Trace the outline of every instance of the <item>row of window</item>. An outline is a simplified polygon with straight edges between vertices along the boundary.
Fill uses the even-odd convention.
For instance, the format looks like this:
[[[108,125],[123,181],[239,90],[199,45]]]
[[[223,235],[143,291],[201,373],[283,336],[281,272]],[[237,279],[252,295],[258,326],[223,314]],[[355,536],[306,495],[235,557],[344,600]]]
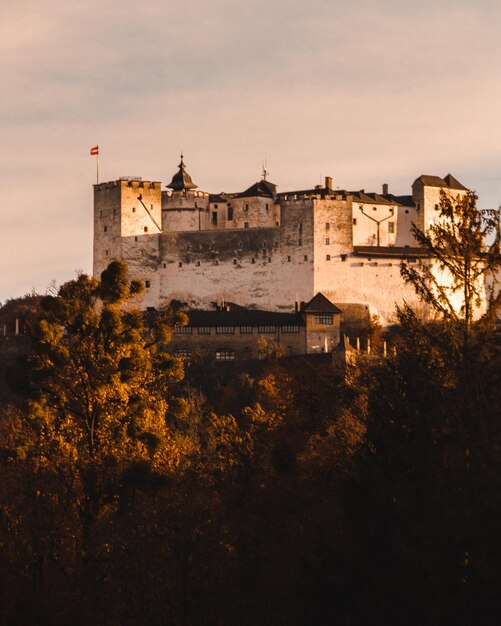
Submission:
[[[267,260],[270,264],[272,261],[272,257],[266,257],[266,255],[263,255],[263,259]],[[213,262],[214,265],[220,265],[220,259],[214,259]],[[181,268],[183,267],[183,261],[178,261],[178,267]],[[201,267],[201,262],[196,260],[195,265],[197,267]],[[257,259],[253,257],[251,259],[251,264],[255,264]],[[303,255],[303,260],[308,262],[308,255]],[[237,259],[233,259],[233,265],[237,265],[239,260]],[[287,257],[287,262],[291,262],[292,258],[290,254]],[[166,269],[167,265],[164,261],[163,268]]]
[[[395,232],[395,223],[390,221],[389,223],[388,221],[388,233],[390,234],[394,234]],[[357,224],[357,218],[353,218],[353,225],[356,226]],[[328,241],[326,238],[326,243],[328,243]]]
[[[240,328],[240,334],[253,334],[255,326],[241,326],[237,327],[233,326],[216,326],[216,335],[235,335],[235,328]],[[277,331],[277,326],[271,325],[266,325],[262,326],[257,326],[257,332],[260,334],[275,334]],[[294,333],[299,333],[301,328],[297,325],[285,325],[278,327],[280,332],[289,334]],[[175,326],[175,334],[182,335],[189,335],[193,334],[193,327],[189,326]],[[197,328],[197,335],[211,335],[211,326],[201,326]]]
[[[395,233],[395,222],[388,222],[388,233],[392,234]],[[217,213],[215,211],[212,216],[212,222],[215,226],[218,222],[217,217]],[[228,219],[229,221],[233,220],[233,213],[231,210],[231,217],[230,215],[230,211],[228,211]],[[301,246],[303,245],[302,238],[298,238],[298,245]],[[247,229],[249,228],[249,222],[244,222],[244,228]],[[325,244],[328,245],[330,244],[330,239],[325,237]],[[144,233],[148,233],[148,226],[143,226]],[[353,218],[353,225],[357,226],[357,218]],[[108,227],[104,225],[104,230],[105,234],[108,231]],[[137,237],[135,237],[135,241],[138,241]],[[277,247],[277,245],[274,246]]]
[[[314,316],[314,320],[316,324],[328,325],[332,325],[333,323],[333,315],[331,314],[320,314]]]
[[[231,349],[222,349],[215,352],[215,357],[217,361],[235,361],[235,351]],[[179,349],[174,352],[174,356],[180,358],[187,359],[191,358],[191,352],[187,349]]]

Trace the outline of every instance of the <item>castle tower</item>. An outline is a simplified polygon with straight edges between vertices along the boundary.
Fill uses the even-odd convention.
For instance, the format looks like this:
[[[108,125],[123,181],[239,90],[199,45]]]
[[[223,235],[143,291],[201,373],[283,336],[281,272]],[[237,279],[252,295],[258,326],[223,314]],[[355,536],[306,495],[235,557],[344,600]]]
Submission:
[[[124,259],[133,270],[134,277],[144,281],[146,288],[144,300],[147,306],[150,300],[159,300],[159,282],[157,274],[159,259],[159,236],[161,232],[161,191],[160,182],[145,181],[137,177],[123,177],[117,180],[94,185],[94,243],[93,274],[98,277],[113,259]]]
[[[454,199],[462,196],[467,192],[467,188],[462,185],[457,179],[450,174],[442,178],[436,176],[426,175],[422,175],[413,182],[412,189],[412,197],[416,207],[416,224],[419,229],[426,231],[439,215],[440,199],[440,192],[443,191],[450,197]]]
[[[178,167],[178,171],[172,178],[171,182],[167,187],[172,192],[162,192],[162,227],[165,232],[203,230],[208,229],[209,213],[209,194],[198,190],[186,168],[183,155],[181,153],[181,160]]]

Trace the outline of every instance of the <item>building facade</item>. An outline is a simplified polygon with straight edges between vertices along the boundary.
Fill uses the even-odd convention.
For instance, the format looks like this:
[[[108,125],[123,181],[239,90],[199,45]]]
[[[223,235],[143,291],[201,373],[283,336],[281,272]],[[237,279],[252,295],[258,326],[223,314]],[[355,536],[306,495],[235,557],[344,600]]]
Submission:
[[[211,355],[216,361],[234,361],[261,357],[267,350],[282,355],[330,352],[340,343],[341,310],[321,294],[317,294],[309,303],[296,303],[295,312],[287,313],[249,309],[230,303],[220,305],[213,310],[190,310],[188,325],[176,327],[173,338],[169,345],[169,350],[179,357],[189,358],[198,352]]]
[[[311,300],[317,293],[323,293],[330,302],[365,305],[385,323],[391,322],[396,303],[417,304],[414,290],[403,283],[399,272],[402,258],[412,263],[425,254],[416,246],[411,230],[412,223],[424,229],[438,217],[440,190],[456,199],[468,190],[451,175],[444,177],[421,175],[413,184],[410,196],[394,196],[384,184],[380,193],[334,189],[331,178],[325,177],[325,184],[304,190],[281,192],[265,176],[243,192],[212,194],[197,189],[182,158],[178,171],[165,190],[159,181],[144,181],[138,178],[123,178],[94,186],[94,274],[99,275],[112,259],[124,259],[132,275],[143,280],[146,287],[140,306],[161,308],[175,299],[191,309],[209,309],[220,301],[231,301],[248,308],[290,313],[294,302]]]

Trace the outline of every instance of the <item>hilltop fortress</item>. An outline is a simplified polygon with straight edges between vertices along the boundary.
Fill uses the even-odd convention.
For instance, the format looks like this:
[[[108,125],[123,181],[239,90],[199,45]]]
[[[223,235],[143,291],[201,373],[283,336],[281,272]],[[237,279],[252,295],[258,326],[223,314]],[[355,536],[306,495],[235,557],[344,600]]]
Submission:
[[[112,259],[125,259],[133,276],[143,280],[146,288],[140,305],[144,308],[165,306],[175,299],[192,308],[210,309],[214,302],[231,301],[246,307],[279,312],[291,311],[296,301],[310,301],[319,291],[346,312],[351,304],[362,305],[388,323],[392,318],[396,303],[416,303],[414,290],[402,282],[399,265],[403,258],[412,263],[425,254],[412,238],[411,223],[425,230],[438,214],[440,190],[455,198],[468,190],[450,174],[444,177],[421,175],[414,181],[410,195],[395,196],[384,183],[380,193],[334,189],[331,177],[325,177],[325,184],[302,190],[279,192],[264,170],[262,178],[243,192],[212,194],[200,190],[189,175],[182,156],[178,171],[164,191],[159,181],[144,181],[139,178],[122,178],[94,186],[94,274],[99,275]]]

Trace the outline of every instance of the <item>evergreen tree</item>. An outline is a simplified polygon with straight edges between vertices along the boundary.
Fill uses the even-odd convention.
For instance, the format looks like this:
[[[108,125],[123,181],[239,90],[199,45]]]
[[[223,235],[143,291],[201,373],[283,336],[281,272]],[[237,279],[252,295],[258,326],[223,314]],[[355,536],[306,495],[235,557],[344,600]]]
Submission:
[[[400,338],[396,356],[372,368],[369,389],[369,416],[365,462],[363,511],[374,521],[371,533],[358,518],[367,557],[377,575],[371,581],[377,592],[370,602],[378,604],[376,623],[401,623],[403,614],[409,624],[496,624],[501,612],[496,588],[501,581],[494,565],[501,551],[501,542],[489,519],[501,515],[499,441],[501,416],[500,393],[501,350],[494,329],[501,296],[491,293],[486,309],[480,307],[487,283],[496,275],[500,261],[497,241],[485,245],[496,226],[496,213],[483,214],[476,209],[476,196],[469,191],[463,198],[451,199],[442,193],[439,217],[425,233],[414,227],[415,238],[430,255],[432,262],[422,261],[415,267],[403,262],[402,275],[427,305],[427,320],[406,305],[398,310]]]

